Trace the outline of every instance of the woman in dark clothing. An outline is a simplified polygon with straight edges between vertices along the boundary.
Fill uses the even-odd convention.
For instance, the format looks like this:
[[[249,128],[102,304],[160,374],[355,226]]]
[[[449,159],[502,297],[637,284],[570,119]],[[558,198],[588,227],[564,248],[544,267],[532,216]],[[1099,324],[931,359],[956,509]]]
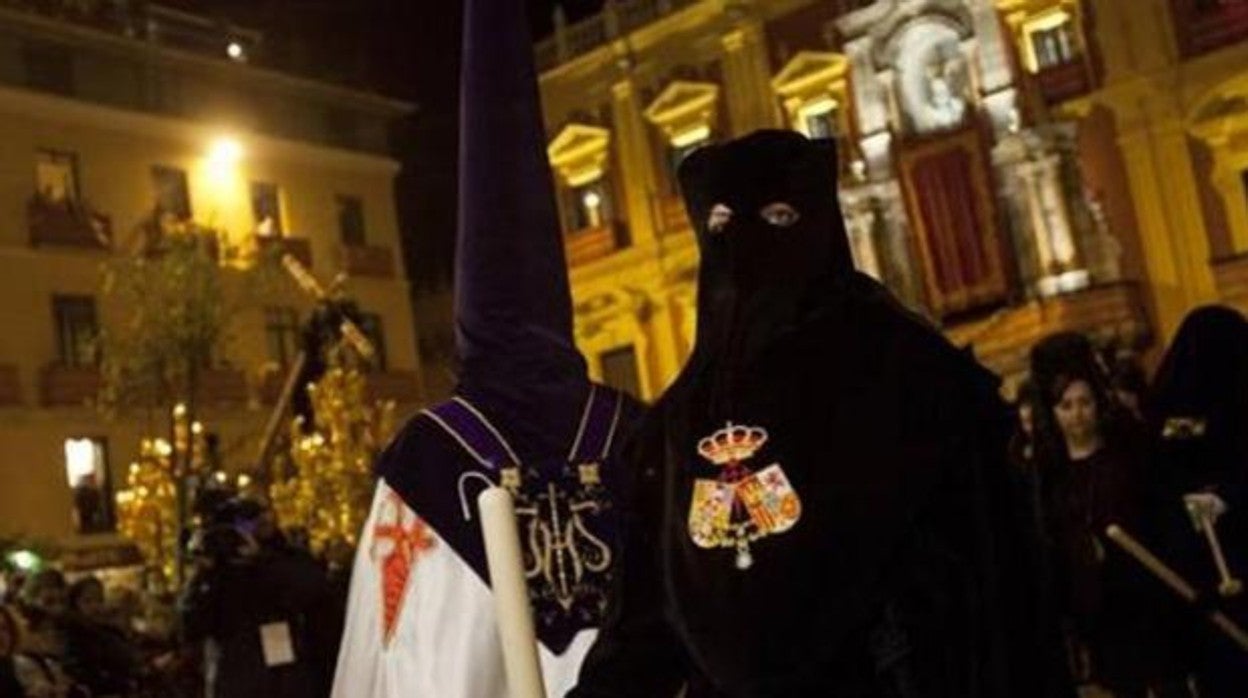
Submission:
[[[1122,412],[1111,396],[1106,375],[1089,342],[1081,335],[1059,334],[1042,341],[1032,354],[1033,374],[1039,389],[1036,413],[1036,460],[1042,474],[1045,528],[1052,543],[1050,576],[1055,580],[1058,603],[1063,608],[1069,632],[1074,673],[1085,681],[1101,684],[1120,696],[1144,696],[1150,687],[1156,695],[1184,695],[1182,673],[1159,640],[1164,625],[1156,610],[1167,605],[1160,589],[1103,534],[1111,522],[1137,532],[1142,518],[1140,424]]]
[[[1219,577],[1207,542],[1187,514],[1189,508],[1205,512],[1215,528],[1232,574],[1248,576],[1248,355],[1248,319],[1227,307],[1209,306],[1195,310],[1184,320],[1157,374],[1150,426],[1156,445],[1157,505],[1152,513],[1165,530],[1165,555],[1206,595],[1240,623],[1248,623],[1248,606],[1242,593],[1232,598],[1218,598]],[[1194,665],[1202,697],[1244,696],[1248,691],[1248,656],[1194,615],[1192,619]]]
[[[69,591],[69,611],[65,623],[65,633],[67,645],[66,668],[75,679],[89,688],[94,696],[126,695],[135,688],[141,669],[141,659],[136,649],[122,631],[107,621],[104,615],[104,587],[95,577],[87,577],[75,583]]]

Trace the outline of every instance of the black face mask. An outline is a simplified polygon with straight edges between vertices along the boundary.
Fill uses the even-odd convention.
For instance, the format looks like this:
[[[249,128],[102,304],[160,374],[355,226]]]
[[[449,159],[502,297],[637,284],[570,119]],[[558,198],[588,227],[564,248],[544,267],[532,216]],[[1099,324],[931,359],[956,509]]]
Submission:
[[[736,141],[702,148],[689,155],[681,165],[679,176],[689,215],[698,236],[700,255],[697,352],[728,352],[736,356],[764,343],[781,328],[796,321],[803,310],[818,305],[825,282],[852,272],[852,262],[837,199],[834,144],[830,141],[812,141],[790,131],[759,131]]]

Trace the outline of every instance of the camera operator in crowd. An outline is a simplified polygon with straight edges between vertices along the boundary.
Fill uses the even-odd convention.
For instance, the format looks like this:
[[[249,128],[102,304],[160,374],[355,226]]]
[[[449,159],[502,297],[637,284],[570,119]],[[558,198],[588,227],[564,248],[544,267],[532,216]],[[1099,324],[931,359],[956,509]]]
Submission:
[[[270,512],[253,500],[233,499],[218,507],[203,531],[191,542],[198,566],[181,599],[180,614],[185,641],[202,644],[205,692],[206,698],[313,697],[327,693],[321,665],[326,651],[318,640],[319,611],[330,594],[323,569],[308,553],[288,545],[275,525]]]

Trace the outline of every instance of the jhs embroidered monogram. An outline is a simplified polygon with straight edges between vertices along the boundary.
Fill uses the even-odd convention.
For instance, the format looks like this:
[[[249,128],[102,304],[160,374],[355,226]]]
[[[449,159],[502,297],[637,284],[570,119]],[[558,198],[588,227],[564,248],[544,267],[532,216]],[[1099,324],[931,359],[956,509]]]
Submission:
[[[547,479],[542,487],[543,474],[539,468],[525,473],[518,468],[504,468],[502,480],[515,497],[517,514],[525,547],[526,578],[530,581],[530,592],[540,613],[552,613],[552,603],[565,613],[576,612],[590,622],[606,607],[606,588],[600,575],[608,573],[612,560],[611,547],[591,529],[600,525],[598,518],[609,506],[598,475],[598,464],[576,464],[575,477],[571,465],[562,469],[557,479]]]
[[[501,431],[477,408],[461,396],[423,412],[475,459],[482,469],[465,471],[459,478],[459,491],[465,519],[470,517],[466,487],[470,480],[496,481],[513,494],[522,541],[526,576],[539,637],[552,651],[561,652],[579,631],[597,626],[601,621],[611,583],[616,520],[601,473],[612,447],[624,400],[619,393],[595,386],[591,389],[575,439],[566,456],[522,462]]]
[[[736,549],[736,567],[743,571],[754,564],[750,546],[753,541],[790,530],[801,517],[801,502],[779,463],[774,463],[754,473],[744,465],[769,439],[766,429],[729,424],[698,442],[698,455],[723,469],[718,480],[700,478],[695,481],[689,509],[688,530],[694,543],[704,548],[732,547]]]

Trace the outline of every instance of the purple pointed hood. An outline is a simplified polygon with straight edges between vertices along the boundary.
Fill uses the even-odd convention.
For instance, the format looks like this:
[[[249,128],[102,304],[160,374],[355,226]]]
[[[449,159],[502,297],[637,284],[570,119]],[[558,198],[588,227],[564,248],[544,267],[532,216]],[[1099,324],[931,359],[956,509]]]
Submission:
[[[572,314],[567,273],[540,108],[537,78],[522,0],[466,0],[461,95],[459,226],[455,282],[458,349],[467,373],[499,374],[499,368],[536,363],[584,373],[584,367],[572,341]]]
[[[535,418],[538,426],[560,431],[567,414],[575,414],[589,387],[586,367],[573,342],[570,291],[550,166],[548,161],[533,52],[523,0],[466,0],[461,85],[460,172],[455,287],[456,341],[462,368],[459,391],[527,419]]]

